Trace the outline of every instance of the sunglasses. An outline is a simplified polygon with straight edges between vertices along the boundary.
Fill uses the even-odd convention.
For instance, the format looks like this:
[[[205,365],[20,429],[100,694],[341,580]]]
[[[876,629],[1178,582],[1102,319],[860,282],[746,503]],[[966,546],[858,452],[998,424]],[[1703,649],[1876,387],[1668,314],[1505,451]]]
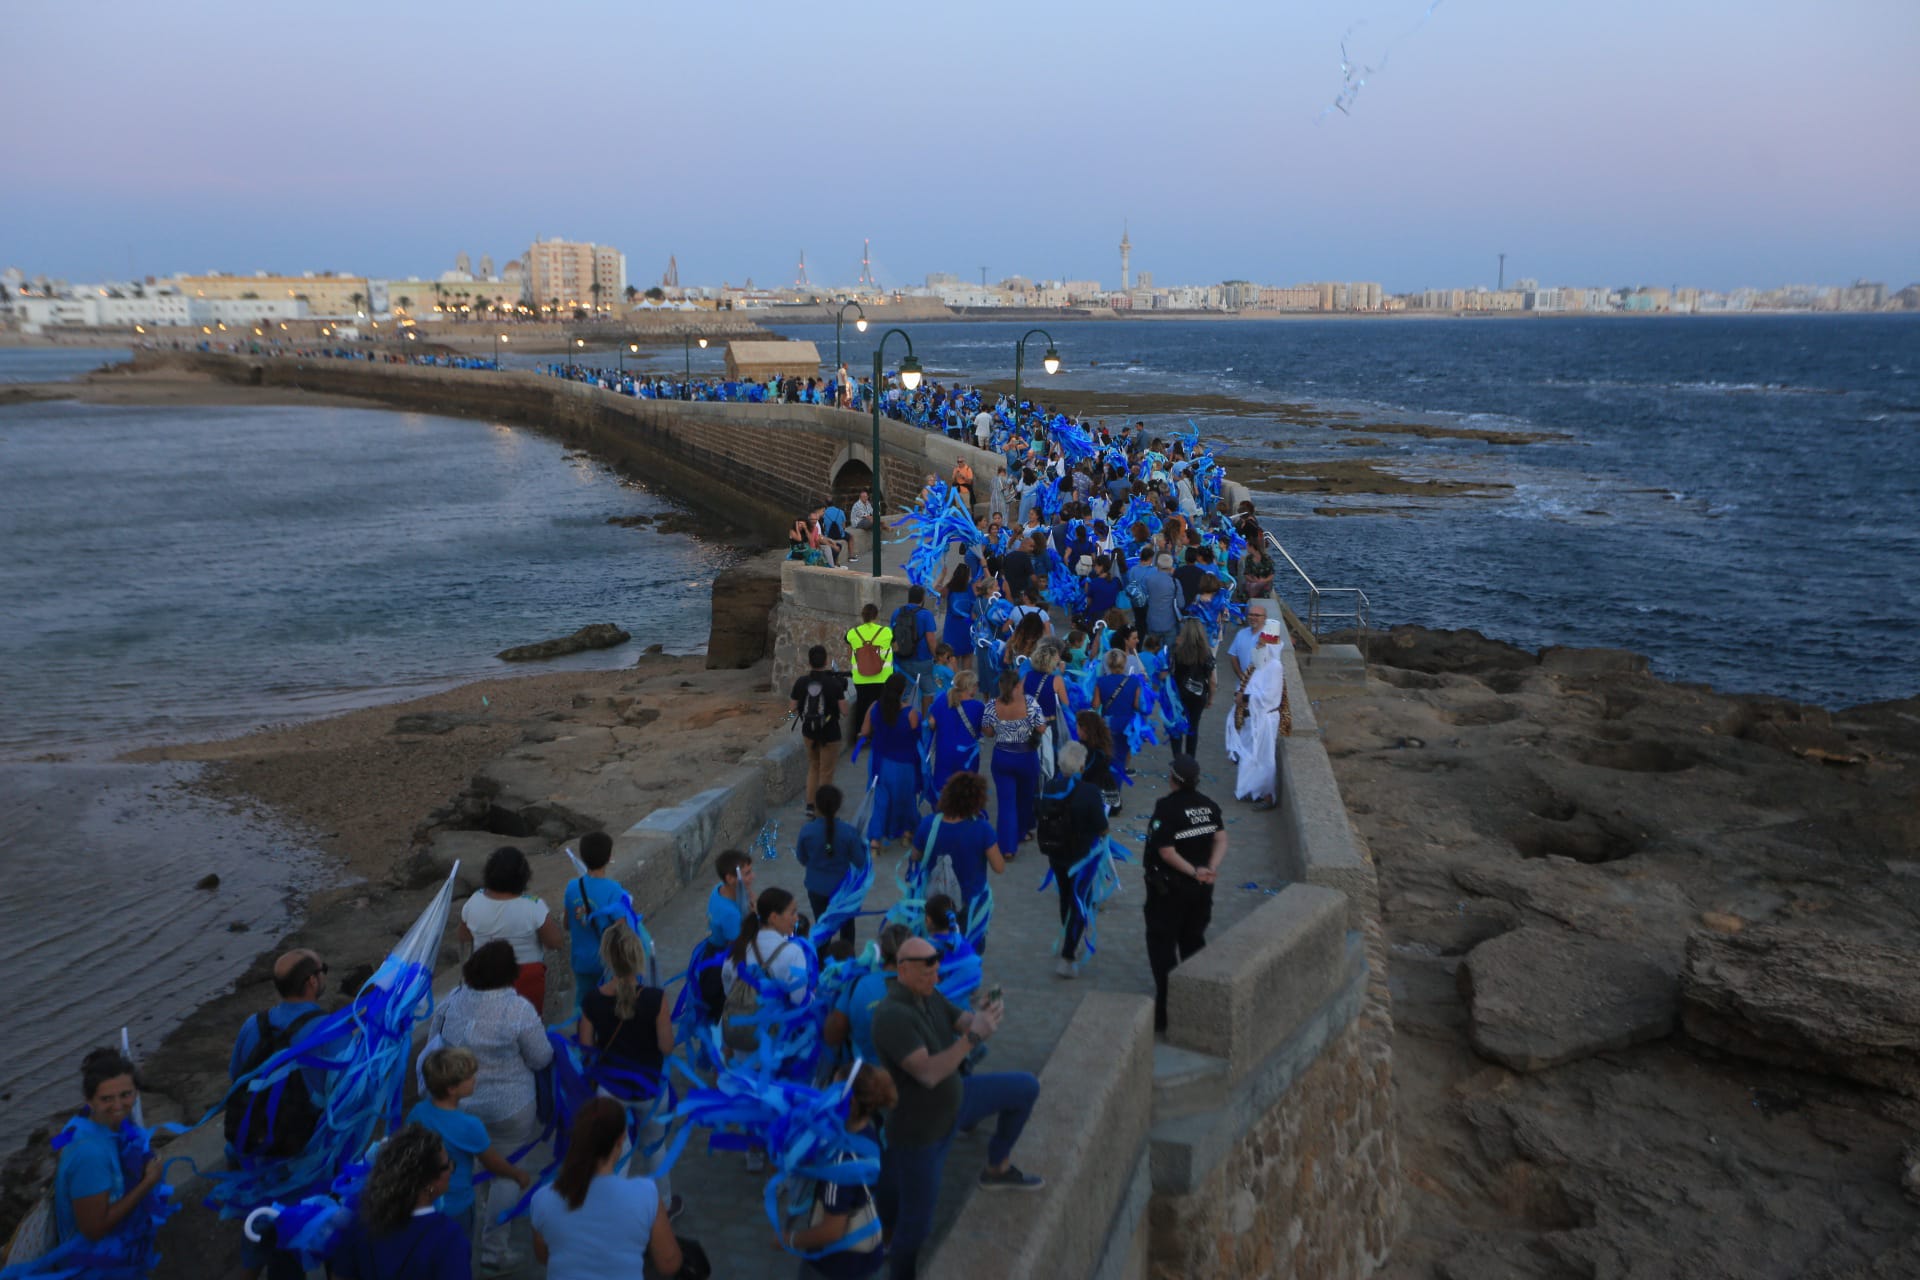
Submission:
[[[938,966],[941,962],[941,957],[937,955],[928,957],[900,957],[899,964],[918,964],[928,966]]]

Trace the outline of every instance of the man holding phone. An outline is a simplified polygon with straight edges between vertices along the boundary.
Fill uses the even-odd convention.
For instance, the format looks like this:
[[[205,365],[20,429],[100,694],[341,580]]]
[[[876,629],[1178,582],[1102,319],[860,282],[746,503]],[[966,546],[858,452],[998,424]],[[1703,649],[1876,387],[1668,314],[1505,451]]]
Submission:
[[[890,1264],[893,1280],[910,1280],[917,1275],[918,1251],[929,1235],[945,1158],[956,1131],[995,1117],[995,1127],[978,1184],[984,1189],[1034,1190],[1044,1185],[1043,1178],[1025,1173],[1011,1163],[1011,1153],[1037,1100],[1040,1082],[1030,1073],[976,1073],[963,1079],[959,1069],[970,1053],[998,1030],[1005,1009],[997,988],[973,1011],[963,1011],[937,990],[940,956],[933,944],[918,936],[902,943],[897,956],[897,975],[873,1013],[872,1038],[881,1063],[891,1072],[899,1092],[899,1103],[887,1121],[878,1200],[882,1220],[893,1224]]]

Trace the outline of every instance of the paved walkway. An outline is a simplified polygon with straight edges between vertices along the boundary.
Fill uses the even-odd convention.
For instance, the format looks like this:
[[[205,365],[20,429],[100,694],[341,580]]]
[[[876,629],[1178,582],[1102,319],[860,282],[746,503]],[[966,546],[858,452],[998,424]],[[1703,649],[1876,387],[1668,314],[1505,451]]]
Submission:
[[[1141,871],[1137,862],[1148,814],[1165,790],[1169,748],[1151,745],[1135,758],[1138,785],[1123,788],[1123,811],[1113,819],[1112,833],[1136,860],[1119,865],[1120,890],[1100,915],[1097,955],[1083,958],[1080,978],[1065,981],[1054,974],[1059,926],[1056,890],[1037,891],[1048,866],[1030,842],[1001,876],[992,878],[995,907],[982,981],[1004,987],[1007,1015],[980,1069],[1039,1073],[1084,996],[1093,989],[1152,995],[1152,977],[1145,958]],[[704,1136],[696,1135],[672,1172],[673,1188],[688,1204],[677,1230],[700,1241],[712,1257],[717,1279],[795,1274],[796,1265],[776,1249],[762,1205],[764,1178],[748,1174],[738,1153],[705,1151]],[[1206,714],[1201,727],[1201,791],[1221,803],[1231,840],[1217,890],[1210,936],[1218,937],[1267,899],[1264,893],[1241,887],[1252,880],[1266,890],[1280,887],[1279,819],[1233,799],[1233,768],[1223,748],[1225,693]],[[696,881],[647,922],[658,944],[662,974],[679,972],[706,927],[705,902],[712,881]],[[932,1246],[922,1255],[924,1263],[960,1210],[984,1161],[988,1125],[956,1141],[947,1163]],[[803,798],[797,797],[776,814],[779,858],[756,861],[756,889],[783,886],[805,902],[802,871],[791,852],[805,819]],[[884,850],[868,909],[885,910],[899,898],[893,875],[905,852],[898,844]],[[836,780],[853,800],[865,787],[865,759],[857,767],[841,764]],[[1047,1152],[1015,1148],[1014,1161],[1031,1173],[1049,1174]],[[858,942],[863,946],[878,932],[880,916],[860,918]],[[515,1274],[537,1277],[539,1268]]]

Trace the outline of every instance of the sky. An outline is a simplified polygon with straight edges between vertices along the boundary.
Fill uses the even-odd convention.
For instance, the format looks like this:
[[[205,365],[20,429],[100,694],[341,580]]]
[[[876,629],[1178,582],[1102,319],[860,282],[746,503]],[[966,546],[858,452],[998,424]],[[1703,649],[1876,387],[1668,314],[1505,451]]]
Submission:
[[[634,284],[655,283],[674,254],[684,283],[791,284],[802,251],[815,284],[852,283],[866,237],[882,285],[919,285],[930,272],[1118,281],[1121,228],[1156,284],[1376,280],[1392,291],[1494,284],[1501,251],[1510,283],[1707,286],[1920,281],[1920,4],[1913,0],[1439,0],[1204,3],[759,3],[333,1],[303,6],[211,1],[7,0],[0,28],[0,265],[81,281],[216,270],[436,276],[463,250],[501,265],[539,237],[591,240],[623,249]]]

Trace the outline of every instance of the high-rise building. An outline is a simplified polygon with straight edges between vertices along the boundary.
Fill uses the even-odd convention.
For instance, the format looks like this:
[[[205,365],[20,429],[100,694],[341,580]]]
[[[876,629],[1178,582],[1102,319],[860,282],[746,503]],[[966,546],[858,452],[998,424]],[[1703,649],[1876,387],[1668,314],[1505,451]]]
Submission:
[[[1119,247],[1121,262],[1121,282],[1120,287],[1122,292],[1127,292],[1131,289],[1130,278],[1130,254],[1131,248],[1129,232],[1126,223],[1123,219],[1123,237]]]
[[[625,255],[610,246],[553,239],[535,242],[528,250],[526,265],[535,306],[568,311],[583,307],[608,313],[624,306],[624,292],[627,285]]]

